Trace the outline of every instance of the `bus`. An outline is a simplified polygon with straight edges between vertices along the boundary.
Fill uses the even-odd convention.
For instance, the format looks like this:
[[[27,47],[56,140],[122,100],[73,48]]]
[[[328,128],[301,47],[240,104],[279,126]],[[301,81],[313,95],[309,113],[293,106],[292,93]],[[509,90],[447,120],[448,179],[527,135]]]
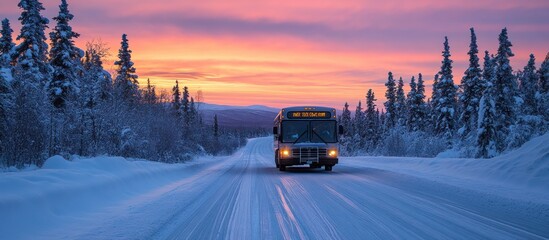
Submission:
[[[343,134],[343,127],[337,125],[336,109],[332,108],[315,106],[295,106],[281,109],[275,119],[273,128],[275,161],[276,167],[281,171],[285,171],[287,166],[298,165],[308,165],[312,168],[320,168],[323,166],[326,171],[332,171],[332,167],[338,163],[338,155],[339,151],[338,134]]]

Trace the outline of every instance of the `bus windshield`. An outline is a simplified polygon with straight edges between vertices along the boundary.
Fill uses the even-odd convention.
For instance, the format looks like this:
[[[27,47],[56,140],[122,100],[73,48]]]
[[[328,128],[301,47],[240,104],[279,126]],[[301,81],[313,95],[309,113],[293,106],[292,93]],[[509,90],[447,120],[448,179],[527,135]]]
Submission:
[[[337,142],[336,135],[336,121],[320,121],[316,120],[314,121],[282,121],[282,142],[289,143],[311,142],[314,143],[333,143]]]

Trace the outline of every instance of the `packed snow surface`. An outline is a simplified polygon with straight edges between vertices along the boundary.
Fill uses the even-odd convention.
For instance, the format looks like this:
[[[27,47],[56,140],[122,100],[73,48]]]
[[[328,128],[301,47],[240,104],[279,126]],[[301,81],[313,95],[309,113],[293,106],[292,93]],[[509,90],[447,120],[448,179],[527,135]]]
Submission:
[[[48,159],[41,169],[0,173],[0,232],[3,239],[256,239],[531,239],[548,239],[549,234],[549,133],[529,142],[514,152],[492,159],[481,159],[364,157],[342,158],[332,172],[302,167],[289,168],[287,172],[279,172],[273,165],[272,138],[251,139],[246,147],[229,157],[205,157],[183,164],[165,164],[112,157],[100,157],[68,161],[58,156]]]

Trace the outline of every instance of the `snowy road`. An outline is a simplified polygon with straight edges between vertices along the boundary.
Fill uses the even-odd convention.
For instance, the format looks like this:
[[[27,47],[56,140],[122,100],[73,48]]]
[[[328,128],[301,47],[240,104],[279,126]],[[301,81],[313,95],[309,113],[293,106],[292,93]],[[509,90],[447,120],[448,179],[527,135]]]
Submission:
[[[71,226],[50,232],[42,237],[80,239],[279,239],[494,239],[549,239],[549,207],[545,200],[538,202],[517,200],[415,176],[371,167],[366,163],[342,160],[330,173],[321,169],[289,168],[287,172],[279,172],[273,165],[272,138],[251,139],[248,145],[232,156],[190,166],[181,170],[181,178],[131,198],[119,201],[106,209],[76,220]]]

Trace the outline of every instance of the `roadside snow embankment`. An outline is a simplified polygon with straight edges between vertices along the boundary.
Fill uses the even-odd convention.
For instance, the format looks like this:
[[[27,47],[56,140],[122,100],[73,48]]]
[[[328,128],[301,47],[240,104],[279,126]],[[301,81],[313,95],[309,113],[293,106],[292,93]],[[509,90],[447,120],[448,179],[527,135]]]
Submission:
[[[549,133],[535,138],[527,142],[520,148],[506,154],[490,159],[439,158],[414,158],[392,157],[352,157],[344,159],[343,164],[347,161],[352,165],[357,164],[373,167],[436,180],[444,181],[445,183],[463,186],[464,185],[470,185],[473,189],[505,192],[514,189],[517,191],[508,195],[516,195],[517,192],[521,192],[527,190],[545,196],[549,195]],[[530,196],[534,199],[534,195]],[[498,186],[501,187],[498,191]]]
[[[133,161],[118,157],[77,158],[72,161],[68,161],[59,156],[55,156],[48,159],[41,169],[25,171],[0,173],[0,232],[5,236],[11,236],[17,238],[19,232],[23,232],[29,228],[35,230],[44,230],[45,226],[51,227],[58,224],[64,224],[72,219],[79,219],[83,218],[82,214],[92,213],[96,210],[103,209],[118,201],[130,198],[147,192],[157,187],[180,178],[188,164],[168,164],[146,161]]]

